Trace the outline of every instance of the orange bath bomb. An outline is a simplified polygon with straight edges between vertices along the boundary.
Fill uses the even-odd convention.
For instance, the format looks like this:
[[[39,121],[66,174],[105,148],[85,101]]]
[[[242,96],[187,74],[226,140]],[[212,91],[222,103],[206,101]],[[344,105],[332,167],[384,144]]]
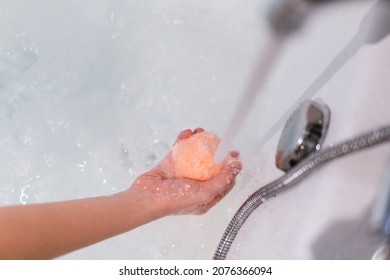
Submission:
[[[172,149],[172,155],[175,171],[177,177],[195,179],[195,180],[204,181],[209,179],[221,171],[222,165],[215,164],[214,159],[214,155],[221,139],[216,135],[209,132],[202,132],[193,135],[186,139],[176,143]]]

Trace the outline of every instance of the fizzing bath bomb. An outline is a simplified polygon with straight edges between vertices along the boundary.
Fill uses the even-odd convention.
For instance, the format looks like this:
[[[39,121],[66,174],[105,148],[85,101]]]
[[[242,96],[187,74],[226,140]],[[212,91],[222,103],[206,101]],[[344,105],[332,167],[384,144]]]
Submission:
[[[175,171],[177,177],[194,179],[200,181],[206,181],[214,176],[222,170],[222,165],[215,164],[214,159],[214,155],[221,139],[216,135],[209,132],[202,132],[193,135],[175,144],[172,149],[172,155]]]

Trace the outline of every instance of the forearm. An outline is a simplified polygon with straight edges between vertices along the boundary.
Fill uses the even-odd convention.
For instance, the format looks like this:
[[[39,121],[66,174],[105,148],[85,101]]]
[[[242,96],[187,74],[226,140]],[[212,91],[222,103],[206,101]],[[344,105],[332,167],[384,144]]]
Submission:
[[[46,259],[56,257],[124,232],[128,231],[158,218],[153,207],[144,205],[145,201],[137,197],[137,192],[125,192],[117,195],[52,203],[21,206],[15,206],[0,208],[0,259]]]

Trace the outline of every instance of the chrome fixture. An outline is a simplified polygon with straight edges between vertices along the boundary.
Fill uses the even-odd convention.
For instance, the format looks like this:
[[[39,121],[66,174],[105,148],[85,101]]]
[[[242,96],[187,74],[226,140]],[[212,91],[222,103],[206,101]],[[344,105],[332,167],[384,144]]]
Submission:
[[[254,192],[241,206],[235,214],[226,229],[218,245],[213,258],[215,260],[221,260],[225,259],[231,246],[241,227],[254,210],[269,199],[286,190],[295,185],[307,176],[313,171],[316,170],[328,162],[349,154],[357,152],[383,143],[390,142],[390,125],[375,130],[339,144],[313,153],[281,177]]]
[[[327,105],[319,100],[309,100],[300,104],[300,105],[292,114],[286,124],[282,132],[277,149],[276,157],[275,161],[278,168],[286,172],[287,172],[305,158],[311,153],[319,150],[325,138],[329,126],[330,116],[330,111]]]

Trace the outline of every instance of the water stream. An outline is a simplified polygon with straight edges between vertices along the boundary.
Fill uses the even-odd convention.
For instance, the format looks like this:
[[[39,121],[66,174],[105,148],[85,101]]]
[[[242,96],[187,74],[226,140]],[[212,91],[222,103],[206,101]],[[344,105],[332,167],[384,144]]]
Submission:
[[[254,69],[246,87],[230,120],[227,127],[215,156],[215,162],[221,162],[228,151],[231,150],[235,139],[246,118],[250,112],[257,96],[261,93],[265,83],[266,83],[274,65],[278,58],[283,44],[283,38],[271,32],[266,40],[265,48],[261,50],[255,65]]]

